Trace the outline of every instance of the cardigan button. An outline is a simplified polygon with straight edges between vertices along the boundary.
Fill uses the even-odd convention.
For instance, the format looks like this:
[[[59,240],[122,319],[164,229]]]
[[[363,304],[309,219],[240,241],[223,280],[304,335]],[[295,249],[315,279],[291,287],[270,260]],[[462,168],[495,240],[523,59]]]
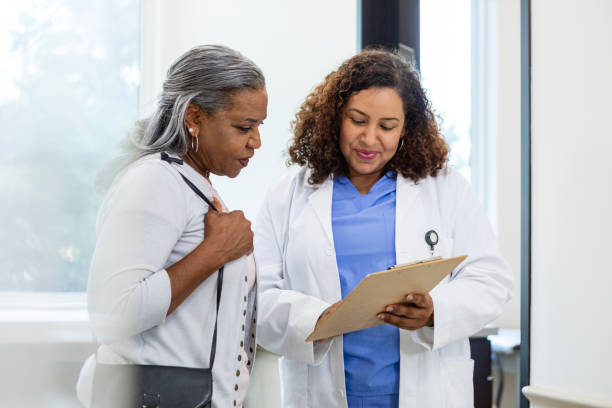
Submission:
[[[238,361],[241,361],[242,357],[240,354],[239,354],[237,358]]]
[[[241,339],[240,343],[240,347],[244,347],[244,343]]]
[[[235,388],[234,388],[236,392],[238,390],[238,386],[239,385],[235,384]]]
[[[244,297],[244,301],[246,302],[247,301],[247,297],[245,295]]]
[[[242,331],[245,331],[245,326],[243,323],[242,327]]]
[[[240,372],[238,369],[236,372],[236,376],[240,376]]]
[[[234,400],[234,406],[238,405],[237,404],[236,400]]]
[[[243,316],[247,315],[246,314],[246,310],[243,310]]]
[[[248,282],[247,276],[244,277],[245,282]]]

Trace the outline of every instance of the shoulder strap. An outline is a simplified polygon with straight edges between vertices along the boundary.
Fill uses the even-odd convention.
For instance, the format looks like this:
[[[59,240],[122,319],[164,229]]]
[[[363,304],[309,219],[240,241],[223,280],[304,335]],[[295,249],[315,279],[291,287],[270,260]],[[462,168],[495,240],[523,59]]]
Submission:
[[[223,266],[218,270],[217,285],[217,290],[216,315],[210,354],[209,367],[212,370],[215,358],[217,339],[217,330],[218,316],[221,298],[224,266]],[[186,184],[201,198],[215,211],[220,212],[205,195],[186,177],[179,171],[179,173]],[[183,160],[171,157],[165,152],[161,152],[161,159],[171,164],[174,162],[180,165],[183,165]]]
[[[186,177],[181,173],[180,174],[181,176],[187,185],[201,198],[214,210],[218,212],[219,211],[205,195]]]
[[[213,209],[218,212],[219,211],[212,203],[190,180],[181,172],[179,173],[186,184],[201,198]],[[166,152],[161,152],[161,160],[168,162],[170,164],[175,163],[179,165],[183,165],[184,161],[182,159],[169,156]]]

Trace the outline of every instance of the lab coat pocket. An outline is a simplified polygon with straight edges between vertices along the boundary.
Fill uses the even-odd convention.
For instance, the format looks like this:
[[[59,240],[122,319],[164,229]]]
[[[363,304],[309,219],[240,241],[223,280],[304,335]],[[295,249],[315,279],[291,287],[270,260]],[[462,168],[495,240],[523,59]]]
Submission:
[[[474,406],[473,389],[473,377],[474,361],[469,358],[453,358],[443,362],[443,372],[446,384],[446,408],[465,408]]]

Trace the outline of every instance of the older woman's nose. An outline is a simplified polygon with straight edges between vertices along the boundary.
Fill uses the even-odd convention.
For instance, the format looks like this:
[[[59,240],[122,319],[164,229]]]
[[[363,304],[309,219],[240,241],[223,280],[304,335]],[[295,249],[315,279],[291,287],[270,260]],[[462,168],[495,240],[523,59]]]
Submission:
[[[259,129],[255,129],[254,134],[253,136],[249,138],[248,145],[250,148],[257,149],[261,147],[261,138]]]

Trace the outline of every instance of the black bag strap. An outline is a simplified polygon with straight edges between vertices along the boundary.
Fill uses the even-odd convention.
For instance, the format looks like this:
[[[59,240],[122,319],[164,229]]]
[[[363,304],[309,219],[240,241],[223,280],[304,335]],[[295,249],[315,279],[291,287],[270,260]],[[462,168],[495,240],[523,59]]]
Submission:
[[[224,266],[223,266],[218,270],[217,285],[217,292],[216,315],[209,363],[209,368],[212,370],[215,358],[217,339],[217,327],[219,310],[221,298]],[[218,212],[220,212],[205,195],[186,177],[180,172],[179,173],[185,182],[198,196],[204,200],[209,207]],[[181,165],[183,164],[183,160],[169,156],[166,152],[161,152],[161,159],[171,164],[174,163]]]

